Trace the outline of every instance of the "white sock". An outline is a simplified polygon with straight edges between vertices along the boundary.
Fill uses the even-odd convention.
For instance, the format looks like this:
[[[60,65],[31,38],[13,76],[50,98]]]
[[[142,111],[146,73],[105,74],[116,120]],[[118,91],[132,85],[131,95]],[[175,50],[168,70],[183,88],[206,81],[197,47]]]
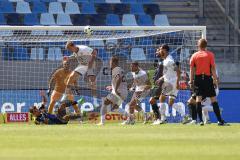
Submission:
[[[202,114],[203,119],[205,122],[209,120],[210,119],[209,116],[209,112],[208,114],[209,110],[208,109],[210,108],[203,107]]]
[[[164,121],[166,120],[166,115],[165,114],[166,110],[166,106],[165,103],[160,103],[160,108],[161,120]]]
[[[173,108],[179,113],[180,113],[180,114],[182,117],[185,116],[185,105],[181,103],[174,103],[172,107]],[[173,114],[173,116],[174,116],[174,115]],[[176,115],[175,114],[175,116],[176,116]]]

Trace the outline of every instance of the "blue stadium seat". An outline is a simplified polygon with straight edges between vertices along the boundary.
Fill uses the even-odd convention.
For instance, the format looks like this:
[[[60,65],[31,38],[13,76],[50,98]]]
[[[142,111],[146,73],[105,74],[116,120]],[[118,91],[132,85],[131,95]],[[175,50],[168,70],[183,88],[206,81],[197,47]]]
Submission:
[[[107,4],[108,3],[121,3],[121,0],[105,0]]]
[[[156,50],[156,49],[152,47],[147,47],[146,50],[146,56],[147,60],[152,60],[156,59],[156,54],[155,56]]]
[[[21,2],[17,2],[16,7],[16,13],[31,13],[30,7],[28,2],[20,1]]]
[[[142,14],[146,14],[144,12],[143,5],[141,4],[131,4],[130,8],[131,6],[130,13],[133,14],[137,14],[141,15]]]
[[[0,4],[0,13],[15,13],[15,11],[11,2],[5,1],[1,1]]]
[[[49,2],[47,3],[52,2],[56,2],[58,0],[39,0],[43,2]]]
[[[43,25],[56,25],[54,18],[55,17],[51,14],[47,13],[42,13],[40,17],[40,24]]]
[[[122,3],[136,3],[138,1],[136,0],[121,0]]]
[[[65,9],[65,13],[70,14],[80,14],[80,12],[79,8],[78,3],[73,2],[70,2],[66,3]]]
[[[152,26],[153,24],[153,23],[152,19],[150,15],[139,15],[137,19],[138,23],[138,25],[143,26]]]
[[[91,40],[89,43],[90,46],[95,47],[93,46],[99,47],[103,47],[104,45],[104,44],[103,40]]]
[[[146,60],[146,54],[145,56],[143,48],[132,48],[131,53],[131,60],[138,60],[136,61],[142,60]]]
[[[38,14],[25,14],[24,17],[24,24],[27,25],[40,25],[39,18],[38,19]]]
[[[131,14],[124,14],[122,20],[122,25],[125,26],[137,26],[137,24],[136,20],[135,15]]]
[[[62,2],[66,3],[69,2],[73,2],[73,0],[57,0],[58,2]]]
[[[52,47],[48,49],[48,54],[47,59],[53,61],[58,60],[62,60],[63,56],[61,50],[61,48],[57,47]]]
[[[74,2],[81,3],[87,3],[89,1],[87,0],[73,0]]]
[[[42,48],[31,48],[31,52],[30,59],[33,60],[44,60],[44,49]]]
[[[157,14],[159,15],[155,15],[154,25],[159,26],[169,26],[169,23],[167,15]]]
[[[153,15],[160,14],[160,12],[159,5],[157,4],[144,4],[144,10],[146,14]]]
[[[9,25],[23,25],[22,19],[23,21],[22,15],[14,13],[10,13],[12,14],[8,14],[6,17],[8,26]]]
[[[48,35],[52,35],[56,36],[63,35],[63,32],[59,30],[51,30],[47,32]]]
[[[114,14],[114,12],[112,8],[112,4],[103,3],[101,4],[95,4],[96,9],[97,13],[104,14]]]
[[[108,14],[106,17],[106,25],[111,26],[121,26],[122,25],[120,19],[118,15],[114,14]]]
[[[111,57],[110,54],[107,53],[104,48],[97,48],[98,50],[97,56],[100,58],[104,61],[108,61],[110,58]]]
[[[70,14],[58,14],[57,17],[57,25],[72,25],[71,19],[69,15]]]
[[[137,3],[148,4],[154,3],[153,2],[153,0],[137,0]]]
[[[106,19],[105,15],[101,14],[95,14],[97,15],[93,14],[95,15],[89,15],[89,21],[90,19],[89,25],[96,26],[104,26],[106,24],[105,19]]]
[[[113,4],[113,8],[114,14],[119,14],[120,15],[129,13],[129,7],[130,9],[129,4]]]
[[[64,13],[63,10],[62,3],[60,2],[52,2],[50,3],[49,4],[49,13],[54,14],[59,14]]]
[[[73,14],[69,17],[71,17],[72,23],[74,26],[84,26],[89,25],[90,22],[89,15],[75,14]]]
[[[30,57],[27,51],[27,48],[17,47],[15,47],[14,50],[14,60],[29,60],[30,58]]]
[[[105,3],[105,0],[89,0],[90,3]]]
[[[96,14],[96,11],[93,3],[82,3],[82,7],[81,12],[83,14]]]
[[[45,3],[38,1],[34,1],[32,4],[32,13],[46,13],[47,11],[47,9]]]
[[[6,23],[7,25],[6,20],[3,14],[0,13],[0,25],[6,25]]]

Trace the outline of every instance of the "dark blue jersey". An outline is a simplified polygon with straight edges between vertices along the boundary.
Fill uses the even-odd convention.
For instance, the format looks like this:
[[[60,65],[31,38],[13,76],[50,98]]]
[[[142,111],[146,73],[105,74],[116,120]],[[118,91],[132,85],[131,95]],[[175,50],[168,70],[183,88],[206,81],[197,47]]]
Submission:
[[[37,117],[35,121],[37,125],[38,124],[47,124],[51,125],[56,124],[66,124],[69,122],[62,119],[57,115],[46,113],[42,112],[44,113],[42,113]]]

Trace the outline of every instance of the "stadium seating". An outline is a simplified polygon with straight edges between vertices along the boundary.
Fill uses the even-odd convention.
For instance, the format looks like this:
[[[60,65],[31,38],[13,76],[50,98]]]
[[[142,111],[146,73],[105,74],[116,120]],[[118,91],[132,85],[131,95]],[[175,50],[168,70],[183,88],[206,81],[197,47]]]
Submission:
[[[131,4],[131,6],[130,13],[133,14],[137,14],[141,15],[142,14],[146,14],[144,12],[143,5],[138,3],[136,4]]]
[[[13,51],[14,55],[14,60],[29,60],[30,58],[30,54],[28,54],[27,49],[28,48],[16,47],[14,49],[14,53]]]
[[[5,1],[0,1],[0,13],[15,13],[15,11],[13,7],[13,4],[11,2]]]
[[[120,19],[118,15],[114,14],[108,14],[106,17],[106,25],[111,26],[118,26],[122,25]]]
[[[96,11],[93,3],[82,3],[81,13],[84,14],[96,14]]]
[[[65,13],[70,14],[80,14],[80,12],[78,4],[74,2],[69,2],[67,3],[66,4],[65,9]]]
[[[114,14],[120,14],[118,15],[127,14],[130,12],[129,9],[129,5],[127,4],[114,4],[113,6],[112,4]]]
[[[72,0],[75,2],[79,3],[88,2],[88,0]]]
[[[160,14],[160,12],[159,5],[155,4],[145,4],[144,6],[144,10],[146,14],[153,15]]]
[[[74,14],[70,16],[72,21],[72,24],[76,26],[84,26],[89,25],[90,21],[89,19],[89,15],[75,14]]]
[[[92,15],[88,18],[90,18],[89,21],[90,19],[89,25],[94,26],[105,26],[106,24],[105,19],[106,19],[105,15],[98,14],[96,15]]]
[[[38,14],[25,14],[24,17],[24,24],[27,25],[40,25],[39,18],[38,19]]]
[[[10,25],[23,25],[22,19],[23,21],[22,15],[14,13],[10,13],[12,14],[9,14],[5,17],[7,17],[7,24]]]
[[[58,2],[52,2],[50,3],[49,4],[49,13],[54,14],[59,14],[64,13],[63,10],[62,3]]]
[[[48,55],[47,59],[53,61],[58,60],[62,60],[63,54],[62,56],[61,48],[57,47],[52,47],[48,49]]]
[[[106,0],[106,3],[121,3],[121,1],[119,0]]]
[[[137,0],[121,0],[122,3],[137,3]]]
[[[33,60],[44,60],[44,49],[42,48],[31,48],[31,52],[30,59]]]
[[[73,2],[73,0],[56,0],[59,2]]]
[[[159,14],[155,16],[154,24],[157,26],[169,26],[169,24],[168,20],[167,15],[163,15]]]
[[[57,20],[56,21],[57,25],[72,25],[72,24],[69,14],[58,14],[57,16]]]
[[[16,13],[31,13],[30,7],[28,2],[20,1],[18,3],[17,1],[16,8]]]
[[[32,4],[32,12],[35,13],[47,13],[47,9],[45,4],[39,1],[33,1]]]
[[[97,13],[106,14],[114,14],[113,8],[112,4],[103,3],[101,4],[95,4],[96,9]]]
[[[143,48],[132,48],[131,53],[131,60],[135,60],[139,61],[142,60],[146,60],[146,56],[145,56]]]
[[[105,0],[89,0],[90,3],[105,3]]]
[[[152,26],[153,24],[153,23],[152,19],[150,15],[139,15],[137,18],[138,25],[143,26]]]
[[[56,25],[53,15],[48,13],[42,13],[40,19],[40,24],[45,25]]]
[[[122,20],[122,25],[127,26],[136,26],[137,24],[136,20],[135,15],[131,14],[124,14]]]
[[[7,25],[6,20],[3,14],[0,13],[0,25],[6,25],[6,23]]]
[[[93,40],[95,41],[90,41],[89,45],[95,47],[93,46],[102,47],[104,46],[104,44],[103,40]]]

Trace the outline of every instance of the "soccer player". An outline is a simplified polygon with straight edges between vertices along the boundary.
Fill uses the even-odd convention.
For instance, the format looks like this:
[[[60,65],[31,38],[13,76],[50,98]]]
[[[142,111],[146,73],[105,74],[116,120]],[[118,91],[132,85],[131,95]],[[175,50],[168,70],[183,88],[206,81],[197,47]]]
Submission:
[[[150,104],[152,108],[154,115],[155,119],[153,123],[154,126],[155,124],[159,123],[161,116],[160,118],[160,113],[159,108],[157,104],[157,100],[158,100],[160,96],[162,91],[162,87],[163,81],[158,81],[158,83],[155,82],[158,80],[161,76],[162,78],[163,72],[163,65],[162,60],[161,58],[159,63],[158,63],[156,67],[157,67],[154,74],[153,79],[154,87],[151,92],[151,97],[149,101]],[[156,55],[159,59],[160,58],[159,49],[158,49],[156,53]]]
[[[166,105],[165,103],[166,97],[169,97],[169,103],[168,101],[169,106],[173,106],[175,109],[179,111],[178,105],[176,104],[174,104],[175,99],[177,96],[178,91],[179,87],[180,71],[171,55],[169,55],[169,46],[165,44],[161,46],[158,51],[157,54],[159,54],[163,60],[163,76],[159,78],[156,82],[157,83],[161,83],[159,82],[163,81],[162,88],[162,92],[159,99],[160,101],[160,106],[161,120],[157,120],[154,124],[162,124],[166,123],[166,114],[165,116],[166,109]]]
[[[119,66],[119,59],[116,57],[112,57],[110,60],[110,66],[112,73],[112,85],[107,87],[107,90],[112,90],[112,92],[105,97],[102,102],[102,105],[100,111],[100,117],[101,115],[100,123],[97,125],[103,125],[105,121],[105,114],[112,109],[118,109],[119,107],[126,98],[128,94],[128,92],[127,83],[125,78],[123,69],[120,67]]]
[[[222,126],[227,124],[222,118],[220,112],[219,106],[216,97],[215,87],[213,87],[218,85],[218,80],[216,72],[216,67],[214,58],[214,54],[206,49],[207,45],[207,41],[204,39],[200,39],[198,42],[198,47],[199,51],[193,54],[190,60],[190,80],[189,85],[190,83],[191,89],[194,85],[194,91],[196,94],[196,99],[197,105],[196,103],[197,113],[200,120],[200,125],[204,125],[204,123],[202,117],[202,106],[201,101],[202,103],[202,97],[210,97],[214,112],[218,120],[218,125]]]
[[[66,59],[71,58],[76,58],[79,64],[75,69],[70,75],[67,81],[67,88],[66,93],[72,92],[70,91],[72,90],[68,87],[70,86],[77,82],[80,76],[84,76],[87,75],[87,79],[90,85],[91,90],[94,95],[94,104],[97,100],[96,99],[96,77],[94,69],[96,69],[96,66],[94,66],[96,61],[97,56],[97,52],[96,48],[95,50],[87,46],[83,45],[76,45],[72,42],[70,41],[66,43],[66,49],[72,52],[72,56],[68,57],[66,57]]]
[[[208,112],[213,112],[213,107],[211,103],[211,99],[208,97],[203,97],[202,100],[201,104],[202,106],[202,117],[205,125],[206,124],[210,124],[211,123]],[[193,93],[189,100],[188,99],[188,104],[190,108],[189,109],[191,113],[190,112],[191,117],[191,121],[187,124],[197,124],[197,119],[196,102],[196,94]],[[215,89],[216,95],[217,97],[219,93],[219,89],[217,88]]]
[[[50,99],[50,103],[48,109],[48,113],[52,114],[53,113],[53,109],[57,101],[59,101],[62,97],[65,92],[67,86],[66,85],[67,81],[71,73],[71,71],[69,68],[69,64],[67,60],[63,60],[62,65],[63,63],[63,67],[55,71],[53,75],[51,77],[49,81],[49,85],[53,84],[52,83],[56,84],[54,85],[54,89],[51,95]],[[76,114],[80,115],[80,111],[77,105],[75,105],[73,106],[76,113]],[[67,96],[69,100],[73,100],[74,99],[73,95],[69,93]],[[76,84],[76,81],[73,83]],[[50,86],[49,87],[50,89]]]
[[[144,112],[145,122],[147,119],[146,114],[143,110],[140,105],[140,102],[149,95],[151,86],[151,84],[147,74],[146,71],[142,70],[139,66],[138,61],[137,63],[136,61],[131,64],[131,69],[133,77],[133,86],[131,89],[131,90],[135,90],[132,97],[130,102],[128,104],[129,108],[128,109],[128,119],[121,124],[134,124],[135,122],[135,118],[134,113],[135,109],[139,112],[143,111]]]

